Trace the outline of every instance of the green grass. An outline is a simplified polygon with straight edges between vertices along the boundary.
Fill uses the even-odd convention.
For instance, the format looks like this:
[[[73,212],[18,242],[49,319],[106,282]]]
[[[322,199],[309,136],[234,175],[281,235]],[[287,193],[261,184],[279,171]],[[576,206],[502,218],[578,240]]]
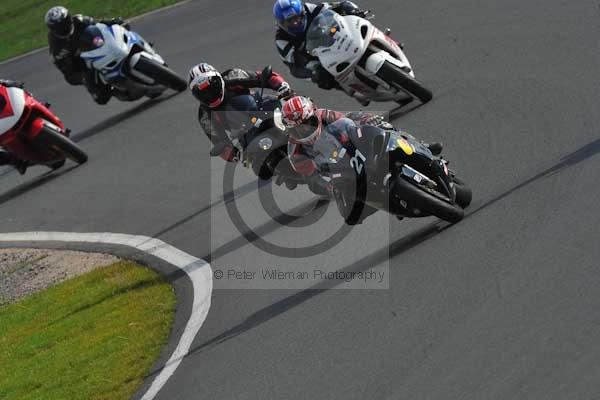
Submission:
[[[125,18],[137,15],[161,7],[176,3],[179,0],[68,0],[62,1],[50,0],[2,0],[0,8],[0,61],[26,52],[47,45],[47,29],[44,23],[44,17],[47,10],[51,7],[57,5],[62,5],[66,7],[74,14],[82,14],[97,17],[104,17],[108,18],[120,16]]]
[[[173,321],[175,298],[172,288],[158,275],[133,263],[123,261],[68,281],[26,298],[19,302],[0,308],[0,400],[61,399],[129,399],[142,382],[166,341]]]

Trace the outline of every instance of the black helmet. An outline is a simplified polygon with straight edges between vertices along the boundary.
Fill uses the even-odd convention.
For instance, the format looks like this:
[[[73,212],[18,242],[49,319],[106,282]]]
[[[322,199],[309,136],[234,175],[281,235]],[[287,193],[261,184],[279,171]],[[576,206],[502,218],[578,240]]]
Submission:
[[[193,96],[203,104],[212,108],[218,107],[224,101],[225,87],[224,80],[219,72],[213,67],[205,63],[194,66],[190,71],[188,84]]]
[[[69,36],[73,33],[74,27],[72,18],[69,12],[65,7],[60,6],[56,6],[49,9],[45,17],[45,22],[50,31],[57,37],[61,38],[65,38]]]

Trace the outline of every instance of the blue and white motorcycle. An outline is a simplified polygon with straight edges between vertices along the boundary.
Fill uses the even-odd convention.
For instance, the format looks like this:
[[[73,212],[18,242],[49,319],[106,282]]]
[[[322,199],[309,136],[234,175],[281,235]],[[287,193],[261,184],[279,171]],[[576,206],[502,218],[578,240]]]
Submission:
[[[169,88],[180,92],[186,90],[187,82],[168,67],[162,57],[153,49],[152,45],[135,32],[130,31],[117,24],[111,26],[100,23],[86,27],[81,37],[81,51],[80,56],[89,68],[98,71],[99,78],[105,83],[110,85],[123,95],[117,98],[135,100],[145,96],[152,98],[157,97]]]

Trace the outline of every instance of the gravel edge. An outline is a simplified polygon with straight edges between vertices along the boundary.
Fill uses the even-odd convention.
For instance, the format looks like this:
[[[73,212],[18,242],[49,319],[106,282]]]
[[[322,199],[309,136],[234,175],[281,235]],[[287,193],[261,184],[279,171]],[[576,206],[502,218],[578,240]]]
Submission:
[[[82,275],[98,268],[118,262],[120,258],[108,254],[63,250],[35,249],[12,249],[0,249],[0,307],[17,301],[27,296],[77,276]]]

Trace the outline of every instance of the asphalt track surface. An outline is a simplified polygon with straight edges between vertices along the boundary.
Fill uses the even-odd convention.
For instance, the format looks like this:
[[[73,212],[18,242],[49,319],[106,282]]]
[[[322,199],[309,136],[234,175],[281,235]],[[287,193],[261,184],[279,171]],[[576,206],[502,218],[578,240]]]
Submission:
[[[365,2],[377,15],[377,25],[392,27],[396,37],[403,42],[419,78],[434,91],[435,100],[400,116],[394,123],[424,139],[444,141],[446,157],[474,189],[474,201],[465,220],[451,227],[433,218],[400,222],[377,214],[329,252],[306,260],[354,271],[389,268],[389,290],[334,290],[337,284],[292,290],[214,290],[210,313],[185,360],[157,397],[163,399],[316,399],[590,399],[600,393],[599,229],[600,103],[599,10],[596,2],[458,0],[436,5],[412,0],[398,4],[382,1]],[[40,230],[94,232],[118,232],[153,236],[209,261],[215,269],[274,260],[241,237],[229,220],[216,187],[224,163],[210,160],[208,142],[200,133],[195,121],[196,108],[187,93],[157,101],[96,107],[83,89],[68,87],[49,63],[45,53],[40,53],[0,66],[0,76],[25,80],[36,97],[51,101],[56,112],[79,136],[91,159],[88,164],[47,174],[43,168],[32,168],[24,178],[10,172],[1,176],[0,219],[2,232]],[[283,71],[274,51],[269,1],[234,2],[195,1],[136,22],[134,28],[153,41],[172,67],[182,73],[197,62],[207,61],[221,68],[238,65],[259,69],[268,63]],[[253,214],[262,235],[289,244],[299,236],[291,229],[260,219],[258,200],[251,189],[237,201],[243,213]],[[352,100],[291,79],[298,90],[314,97],[323,106],[349,110],[357,107]],[[318,236],[323,227],[305,227],[301,236]],[[321,222],[334,225],[340,222],[328,213]]]

